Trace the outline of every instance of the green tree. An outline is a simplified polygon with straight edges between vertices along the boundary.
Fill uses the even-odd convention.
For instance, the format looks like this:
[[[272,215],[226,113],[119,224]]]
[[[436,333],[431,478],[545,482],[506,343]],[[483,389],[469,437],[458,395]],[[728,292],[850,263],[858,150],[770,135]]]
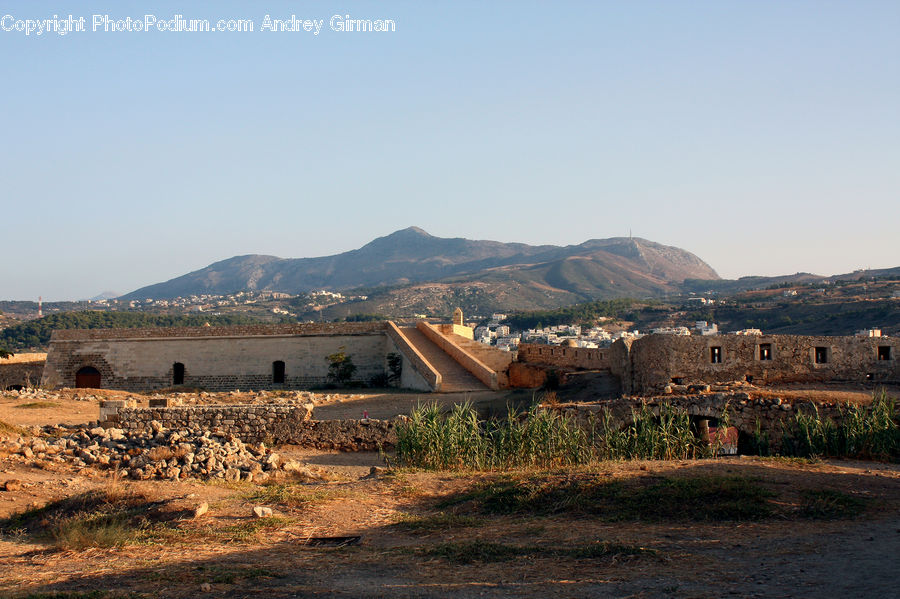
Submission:
[[[336,353],[328,355],[325,359],[329,362],[328,379],[335,384],[342,385],[347,383],[351,380],[357,369],[350,356],[346,354],[344,346],[341,346]]]
[[[5,359],[9,357],[11,357],[15,355],[14,353],[4,348],[0,347],[0,359]]]

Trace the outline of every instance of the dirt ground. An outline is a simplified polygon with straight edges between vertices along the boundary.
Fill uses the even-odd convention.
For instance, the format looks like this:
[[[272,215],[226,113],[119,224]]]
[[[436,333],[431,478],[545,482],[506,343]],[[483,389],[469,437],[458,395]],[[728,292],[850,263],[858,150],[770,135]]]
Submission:
[[[0,453],[0,490],[8,479],[23,483],[17,491],[0,491],[0,521],[27,509],[96,489],[133,490],[179,515],[167,537],[150,537],[109,548],[68,549],[47,538],[12,528],[0,537],[0,597],[65,597],[93,591],[108,597],[522,597],[897,597],[897,557],[900,547],[900,465],[849,461],[810,462],[784,459],[730,458],[684,462],[611,462],[579,472],[596,480],[629,482],[706,475],[746,478],[770,490],[777,516],[754,521],[615,521],[584,514],[469,515],[442,522],[441,500],[498,475],[376,470],[372,466],[385,466],[383,456],[373,453],[334,453],[285,446],[278,453],[308,464],[317,477],[265,487],[249,483],[185,481],[111,481],[108,473],[56,464],[37,467]],[[94,420],[97,402],[60,398],[55,407],[22,408],[20,400],[1,396],[0,420],[17,425]],[[336,396],[316,409],[316,418],[358,417],[363,409],[374,417],[414,406],[420,398],[411,393],[386,398],[376,395]],[[807,519],[794,515],[799,496],[807,490],[836,492],[862,502],[862,514],[835,519]],[[608,542],[641,550],[635,555],[561,556],[561,549]],[[538,549],[509,558],[474,555],[478,548],[492,544]],[[359,543],[348,546],[309,546],[309,538],[359,536]],[[469,398],[489,407],[509,397],[488,394]],[[272,507],[275,518],[259,520],[251,513],[254,506]],[[418,517],[438,524],[418,529],[402,523]],[[210,511],[195,519],[191,511],[206,502]],[[268,491],[289,487],[290,497]],[[454,547],[474,554],[453,557]],[[704,509],[700,505],[684,505],[685,512]]]

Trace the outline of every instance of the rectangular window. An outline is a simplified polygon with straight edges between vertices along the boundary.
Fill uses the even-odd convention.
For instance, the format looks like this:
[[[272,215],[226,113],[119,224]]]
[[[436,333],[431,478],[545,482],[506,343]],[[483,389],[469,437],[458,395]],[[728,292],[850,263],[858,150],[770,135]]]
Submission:
[[[759,344],[759,361],[768,361],[772,360],[772,345],[768,343],[764,344]]]
[[[815,347],[814,360],[816,364],[824,364],[828,363],[828,347]]]
[[[892,346],[878,346],[877,351],[877,359],[880,361],[888,361],[892,359]]]
[[[722,363],[722,347],[715,346],[710,348],[710,359],[711,363]]]

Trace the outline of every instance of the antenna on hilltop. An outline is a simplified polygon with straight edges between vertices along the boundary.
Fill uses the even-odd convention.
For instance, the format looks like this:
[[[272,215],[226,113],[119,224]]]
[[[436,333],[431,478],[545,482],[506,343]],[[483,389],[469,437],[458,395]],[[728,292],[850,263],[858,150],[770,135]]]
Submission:
[[[42,296],[39,296],[38,309],[38,318],[41,318],[42,316]]]
[[[632,234],[632,230],[630,227],[629,232],[629,238],[630,240],[633,239]]]

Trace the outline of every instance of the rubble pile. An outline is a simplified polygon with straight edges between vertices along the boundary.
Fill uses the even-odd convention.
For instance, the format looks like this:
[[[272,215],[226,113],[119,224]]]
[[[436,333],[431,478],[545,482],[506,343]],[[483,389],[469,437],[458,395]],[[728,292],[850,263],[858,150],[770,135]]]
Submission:
[[[146,431],[127,431],[123,429],[98,427],[69,429],[53,426],[44,427],[43,436],[10,438],[0,441],[0,450],[20,456],[26,461],[41,461],[51,463],[69,463],[73,466],[117,470],[120,475],[138,480],[159,479],[179,480],[189,478],[210,479],[217,478],[229,481],[263,481],[276,471],[303,470],[302,466],[294,461],[283,462],[279,455],[262,444],[247,444],[234,435],[221,435],[197,429],[168,430],[155,420]]]

